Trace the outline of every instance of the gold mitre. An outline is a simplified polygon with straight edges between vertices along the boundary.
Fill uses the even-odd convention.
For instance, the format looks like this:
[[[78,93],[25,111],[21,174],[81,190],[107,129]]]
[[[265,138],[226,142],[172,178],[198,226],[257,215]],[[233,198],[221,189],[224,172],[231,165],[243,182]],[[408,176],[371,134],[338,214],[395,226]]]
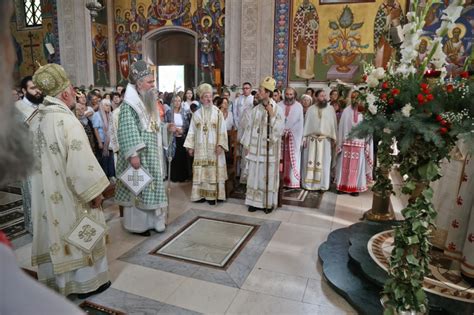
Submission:
[[[63,67],[57,64],[47,64],[40,67],[34,74],[32,80],[35,86],[42,91],[44,95],[55,96],[59,94],[68,88],[71,84],[65,71]]]
[[[276,82],[275,79],[270,76],[268,76],[264,78],[260,84],[260,87],[268,90],[273,92],[276,86]]]
[[[207,83],[202,83],[204,84],[199,85],[197,89],[197,93],[199,96],[200,97],[205,93],[211,93],[212,95],[213,89],[211,85]]]

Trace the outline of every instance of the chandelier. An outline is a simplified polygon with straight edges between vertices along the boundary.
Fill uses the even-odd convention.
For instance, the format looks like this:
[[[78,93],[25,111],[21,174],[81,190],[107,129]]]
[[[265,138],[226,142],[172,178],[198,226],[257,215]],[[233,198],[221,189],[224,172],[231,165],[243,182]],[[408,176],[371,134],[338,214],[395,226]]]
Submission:
[[[105,8],[98,0],[91,0],[93,1],[89,1],[86,3],[86,7],[90,12],[90,14],[93,22],[94,22],[96,17],[98,16],[99,12]]]

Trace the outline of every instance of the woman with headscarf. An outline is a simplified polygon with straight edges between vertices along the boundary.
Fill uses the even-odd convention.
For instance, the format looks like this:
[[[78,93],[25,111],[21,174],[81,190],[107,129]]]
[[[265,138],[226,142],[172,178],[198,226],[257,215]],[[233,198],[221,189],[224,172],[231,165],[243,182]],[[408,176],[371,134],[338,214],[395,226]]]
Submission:
[[[306,115],[307,111],[312,104],[313,102],[313,100],[311,96],[307,94],[303,94],[301,97],[301,103],[303,107],[303,114],[306,119]]]
[[[98,112],[97,110],[92,117],[92,123],[94,130],[95,137],[98,143],[97,158],[101,166],[108,178],[115,177],[115,172],[113,152],[111,147],[109,127],[111,120],[112,113],[111,112],[111,104],[110,100],[104,98],[100,103]]]

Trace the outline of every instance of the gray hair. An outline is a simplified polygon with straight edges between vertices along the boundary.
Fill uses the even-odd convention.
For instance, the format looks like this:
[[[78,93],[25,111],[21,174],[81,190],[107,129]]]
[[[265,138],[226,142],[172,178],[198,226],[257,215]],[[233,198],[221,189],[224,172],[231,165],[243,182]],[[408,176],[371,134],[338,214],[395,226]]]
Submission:
[[[8,0],[4,1],[0,1],[0,72],[2,75],[0,78],[0,110],[0,187],[22,179],[27,175],[32,165],[33,159],[33,155],[29,132],[18,112],[13,104],[12,94],[11,92],[13,84],[12,80],[13,68],[15,61],[15,54],[9,27],[11,15],[13,12],[13,1]]]
[[[156,89],[152,88],[145,92],[144,92],[142,96],[143,102],[149,114],[153,115],[157,115],[157,102],[158,98],[157,96],[158,94]]]

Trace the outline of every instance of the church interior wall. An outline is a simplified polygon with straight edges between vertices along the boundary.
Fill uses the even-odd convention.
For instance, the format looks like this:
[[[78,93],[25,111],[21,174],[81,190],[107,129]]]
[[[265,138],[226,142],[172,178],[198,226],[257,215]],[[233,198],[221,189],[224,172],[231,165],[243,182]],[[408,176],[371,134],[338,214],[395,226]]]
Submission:
[[[28,75],[32,75],[38,67],[38,63],[43,65],[49,62],[60,63],[61,59],[60,56],[57,14],[57,7],[56,0],[41,0],[41,10],[42,22],[40,26],[26,27],[25,16],[24,1],[15,1],[15,12],[12,17],[10,25],[11,31],[16,52],[17,61],[15,67],[15,71],[14,75],[15,83],[18,83],[21,78]],[[54,54],[51,54],[45,46],[49,42],[54,49]]]
[[[280,88],[289,84],[299,86],[321,86],[322,82],[341,80],[352,83],[361,82],[364,61],[378,66],[386,66],[394,50],[389,36],[390,28],[385,26],[388,14],[405,24],[408,4],[405,0],[378,0],[374,1],[352,0],[348,3],[337,0],[275,0],[274,46],[273,57],[273,73]],[[474,16],[474,7],[468,0],[457,25],[460,30],[460,41],[454,49],[450,43],[453,36],[452,31],[443,41],[444,47],[454,54],[448,71],[455,71],[472,51]],[[425,23],[424,40],[429,42],[441,22],[441,12],[445,7],[445,3],[439,3],[432,8]]]
[[[194,30],[198,35],[198,47],[199,51],[198,66],[199,78],[204,78],[204,81],[213,82],[213,70],[218,68],[222,79],[224,74],[224,28],[225,0],[116,0],[114,4],[114,40],[117,59],[116,65],[118,78],[117,83],[127,83],[129,68],[134,59],[141,59],[143,54],[142,45],[143,47],[142,37],[146,33],[164,26],[175,26]]]

